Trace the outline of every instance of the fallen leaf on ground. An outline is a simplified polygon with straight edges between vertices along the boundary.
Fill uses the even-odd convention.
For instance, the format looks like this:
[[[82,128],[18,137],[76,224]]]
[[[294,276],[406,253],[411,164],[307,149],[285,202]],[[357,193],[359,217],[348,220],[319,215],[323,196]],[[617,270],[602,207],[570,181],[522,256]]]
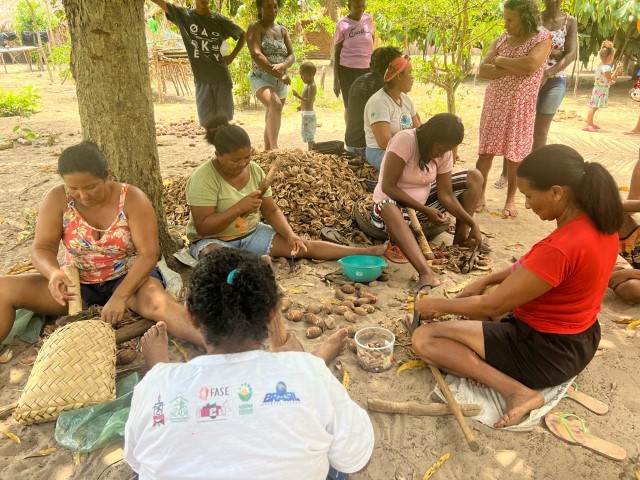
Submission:
[[[619,191],[622,191],[627,192],[631,189],[630,188],[629,186],[620,186],[618,187]]]
[[[10,432],[6,431],[2,431],[2,434],[17,444],[20,444],[21,442],[20,438],[16,435]]]
[[[9,362],[12,358],[13,356],[13,352],[11,349],[7,349],[1,356],[0,354],[0,364],[4,364]]]
[[[614,323],[623,324],[629,324],[640,319],[631,317],[621,317],[618,319],[614,319],[613,321]]]
[[[423,480],[427,480],[441,467],[444,462],[450,458],[450,453],[446,453],[439,458],[425,473],[422,479]]]
[[[640,320],[635,320],[627,325],[626,328],[628,330],[633,330],[639,326],[640,326]]]
[[[175,340],[171,340],[172,342],[176,347],[178,351],[179,351],[185,362],[189,362],[189,357],[187,352],[183,346],[178,342]]]
[[[25,456],[24,459],[31,458],[35,458],[47,456],[59,450],[55,447],[49,447],[51,448],[42,449],[37,451],[37,452],[30,455]]]
[[[424,361],[420,360],[414,360],[403,363],[398,369],[397,368],[396,374],[398,374],[403,371],[406,370],[418,368],[425,368],[428,366],[427,365]]]
[[[297,294],[304,293],[300,290],[295,289],[289,288],[287,290],[288,293],[293,294]]]
[[[346,369],[343,369],[343,371],[342,382],[341,382],[345,389],[349,389],[350,385],[350,378]]]

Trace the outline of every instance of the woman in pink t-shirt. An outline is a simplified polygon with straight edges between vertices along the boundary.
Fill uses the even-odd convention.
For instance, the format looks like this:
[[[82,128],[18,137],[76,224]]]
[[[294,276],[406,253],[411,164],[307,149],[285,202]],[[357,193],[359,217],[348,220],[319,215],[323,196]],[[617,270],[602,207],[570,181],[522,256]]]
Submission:
[[[461,315],[470,320],[425,324],[413,333],[412,346],[417,354],[428,363],[458,376],[467,378],[490,387],[503,396],[506,405],[503,416],[495,423],[495,428],[516,425],[530,412],[544,405],[544,397],[535,390],[559,385],[579,374],[594,357],[601,335],[597,317],[617,255],[617,234],[622,224],[624,213],[617,186],[609,172],[600,164],[587,162],[572,148],[561,145],[546,145],[529,154],[518,167],[517,186],[526,197],[526,206],[543,220],[556,222],[557,228],[548,236],[537,243],[513,266],[480,278],[468,286],[453,300],[432,295],[416,301],[415,310],[430,319],[437,312]],[[483,294],[488,286],[496,286],[487,294]]]
[[[348,0],[349,14],[338,21],[334,35],[335,58],[334,63],[334,92],[337,98],[342,93],[345,110],[348,106],[349,89],[352,83],[360,76],[369,72],[371,55],[373,51],[374,29],[372,16],[364,12],[366,7],[365,0]]]
[[[474,209],[481,192],[482,176],[478,170],[461,171],[452,175],[454,160],[452,150],[462,142],[464,135],[464,127],[460,118],[447,112],[436,115],[416,129],[409,129],[398,132],[390,141],[382,162],[378,182],[373,195],[374,204],[370,217],[375,226],[387,229],[389,235],[419,274],[419,293],[440,283],[421,251],[405,218],[407,208],[411,208],[436,225],[448,222],[443,214],[446,210],[456,218],[454,245],[473,245],[482,242],[480,228],[473,218]]]

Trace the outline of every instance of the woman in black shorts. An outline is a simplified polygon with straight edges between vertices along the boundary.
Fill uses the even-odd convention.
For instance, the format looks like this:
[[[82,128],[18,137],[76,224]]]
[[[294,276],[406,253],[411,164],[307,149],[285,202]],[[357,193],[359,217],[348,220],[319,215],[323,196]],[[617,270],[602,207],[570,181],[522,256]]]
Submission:
[[[517,172],[518,189],[526,196],[526,205],[543,220],[555,221],[558,227],[548,236],[537,243],[510,268],[486,276],[468,285],[455,300],[431,296],[416,301],[416,309],[424,316],[431,317],[437,312],[458,314],[474,320],[428,324],[420,327],[413,333],[412,344],[415,352],[427,362],[453,374],[474,380],[498,391],[506,400],[505,414],[494,426],[501,427],[518,424],[529,412],[542,406],[544,397],[534,390],[557,385],[571,378],[584,369],[593,357],[600,339],[600,329],[597,318],[603,296],[617,256],[617,232],[622,223],[624,212],[615,181],[600,164],[587,162],[572,148],[560,145],[548,145],[533,152],[524,159]],[[481,295],[487,286],[498,285],[489,295]],[[497,323],[489,319],[512,312]]]

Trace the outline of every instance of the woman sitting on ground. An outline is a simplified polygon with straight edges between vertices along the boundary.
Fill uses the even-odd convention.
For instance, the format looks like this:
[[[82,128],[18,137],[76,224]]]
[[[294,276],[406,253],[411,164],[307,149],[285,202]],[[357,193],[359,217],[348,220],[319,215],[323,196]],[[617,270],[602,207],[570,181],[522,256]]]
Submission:
[[[370,97],[366,104],[364,114],[364,127],[366,143],[366,161],[378,171],[381,167],[381,162],[390,139],[399,131],[419,127],[421,122],[415,107],[407,94],[411,90],[413,83],[412,68],[410,59],[407,55],[397,57],[390,62],[384,74],[384,86]]]
[[[627,200],[623,202],[623,207],[627,213],[623,224],[619,232],[619,253],[633,268],[618,268],[610,275],[609,286],[617,296],[624,300],[631,302],[640,302],[640,226],[631,215],[640,211],[640,157],[633,170]]]
[[[185,363],[169,363],[166,329],[161,322],[146,333],[142,341],[142,351],[151,370],[135,388],[130,414],[125,430],[125,459],[142,479],[159,478],[224,479],[341,480],[365,468],[373,451],[374,439],[372,424],[366,412],[349,398],[348,393],[319,359],[303,352],[300,343],[289,333],[284,347],[277,353],[263,351],[262,346],[272,322],[280,321],[280,300],[274,275],[268,264],[249,252],[225,248],[211,253],[198,262],[193,272],[187,302],[188,317],[205,338],[207,354]]]
[[[215,156],[198,167],[189,179],[186,189],[186,195],[190,210],[187,232],[191,254],[196,260],[214,249],[222,246],[244,249],[256,254],[277,257],[294,257],[334,260],[353,254],[382,255],[385,251],[386,245],[363,248],[344,246],[326,242],[306,240],[295,234],[284,215],[277,205],[269,188],[264,192],[257,190],[265,174],[259,165],[251,160],[252,151],[249,137],[245,130],[238,126],[228,124],[225,119],[217,118],[207,126],[207,140],[215,149]],[[267,223],[260,223],[261,215]]]
[[[460,118],[451,114],[443,113],[436,115],[416,129],[405,130],[395,135],[389,143],[381,167],[378,183],[373,194],[372,223],[379,228],[386,228],[392,241],[396,243],[402,252],[419,274],[419,290],[441,284],[428,264],[407,222],[406,209],[410,207],[436,225],[448,222],[443,213],[448,212],[457,219],[453,244],[469,247],[480,246],[482,241],[480,228],[473,218],[476,203],[480,196],[482,184],[482,176],[478,170],[461,171],[451,175],[454,162],[453,150],[463,141],[464,127]]]
[[[429,318],[437,312],[457,314],[472,320],[428,324],[420,327],[413,333],[412,344],[417,354],[427,362],[455,375],[466,377],[496,390],[506,401],[505,415],[494,426],[501,427],[518,424],[529,412],[543,406],[543,396],[534,390],[559,385],[580,373],[594,357],[600,338],[600,329],[597,316],[617,254],[617,233],[622,223],[624,213],[615,181],[601,164],[587,162],[572,148],[560,145],[548,145],[535,150],[524,159],[517,171],[517,186],[526,197],[526,205],[543,220],[555,221],[558,227],[547,237],[536,244],[510,268],[481,278],[466,287],[455,300],[431,296],[417,301],[415,309]],[[489,285],[499,285],[489,295],[481,295]],[[499,322],[486,321],[512,311]]]
[[[67,315],[68,301],[80,293],[85,306],[102,305],[101,315],[103,320],[115,325],[122,320],[126,307],[152,321],[164,321],[170,333],[203,348],[204,342],[199,332],[185,319],[183,307],[164,291],[162,276],[156,265],[160,254],[156,216],[149,200],[141,190],[134,186],[111,180],[106,158],[94,143],[86,141],[63,150],[58,161],[58,172],[65,183],[50,190],[40,206],[31,254],[33,264],[40,273],[0,277],[0,339],[5,339],[15,322],[15,309],[22,308],[46,315]],[[72,282],[60,267],[56,258],[61,240],[66,250],[66,263],[79,268],[81,292],[74,292]]]

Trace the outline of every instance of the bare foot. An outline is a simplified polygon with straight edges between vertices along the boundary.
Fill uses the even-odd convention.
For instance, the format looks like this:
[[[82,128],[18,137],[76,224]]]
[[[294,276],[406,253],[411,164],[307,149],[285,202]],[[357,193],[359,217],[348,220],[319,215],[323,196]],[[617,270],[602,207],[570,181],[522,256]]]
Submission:
[[[592,125],[587,125],[581,130],[588,132],[596,132],[599,130],[595,128],[596,127]]]
[[[624,132],[625,135],[640,135],[640,130],[636,129],[635,129],[628,131]]]
[[[165,323],[161,321],[151,327],[144,335],[141,340],[141,348],[146,364],[150,369],[158,363],[169,363],[168,346],[168,341],[167,328]]]
[[[433,272],[422,274],[419,275],[418,282],[419,287],[428,286],[436,287],[440,285],[441,281],[437,278]]]
[[[387,241],[386,240],[383,244],[370,247],[366,248],[365,250],[368,254],[376,256],[383,256],[388,248],[391,242]]]
[[[480,213],[484,210],[486,203],[484,196],[480,198],[476,207],[475,210],[476,213]]]
[[[518,216],[518,212],[516,207],[514,203],[506,203],[503,209],[502,213],[504,217],[510,217],[515,218]]]
[[[317,348],[311,353],[314,355],[324,360],[328,364],[345,350],[346,345],[346,341],[348,337],[348,329],[342,328],[337,331],[333,334]]]
[[[523,390],[509,397],[505,397],[506,405],[505,413],[501,419],[493,425],[496,429],[517,424],[521,422],[525,415],[532,411],[541,407],[544,403],[544,397],[538,393],[523,386]]]
[[[600,130],[601,128],[599,125],[595,124],[594,123],[593,128],[597,129],[595,130]]]

